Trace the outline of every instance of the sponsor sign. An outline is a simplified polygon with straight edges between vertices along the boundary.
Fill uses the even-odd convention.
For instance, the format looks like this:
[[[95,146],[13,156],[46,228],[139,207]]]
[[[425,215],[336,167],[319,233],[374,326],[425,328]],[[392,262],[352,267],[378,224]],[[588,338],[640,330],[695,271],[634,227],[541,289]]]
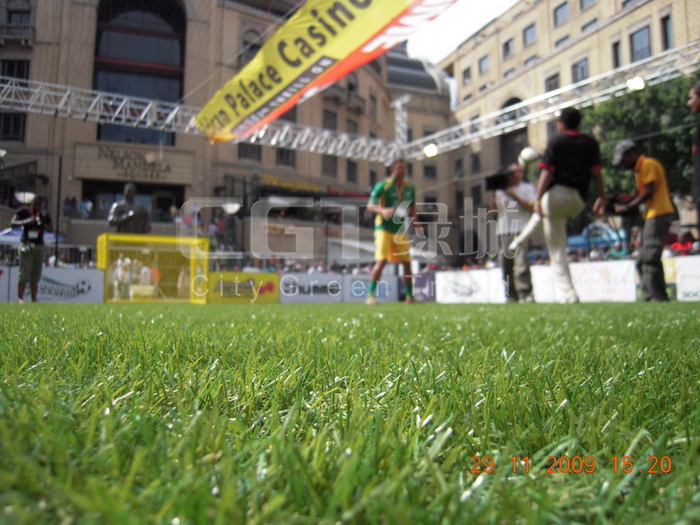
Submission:
[[[430,272],[428,273],[422,273],[414,275],[413,284],[413,290],[415,298],[420,302],[435,302],[436,298],[436,284],[435,273]]]
[[[676,257],[676,293],[678,301],[700,301],[700,256],[685,256],[681,257]]]
[[[634,260],[622,260],[620,261],[610,261],[575,263],[570,265],[571,276],[577,294],[581,302],[634,302],[636,298],[636,272]]]
[[[50,303],[104,303],[104,271],[96,269],[77,269],[45,267],[42,272],[42,276],[38,284],[38,293],[37,298],[39,302]],[[12,267],[10,271],[9,288],[16,291],[19,278],[19,267]],[[31,301],[30,287],[27,283],[23,299],[27,302]],[[10,302],[16,300],[15,293],[10,293]]]
[[[299,273],[288,273],[282,275],[280,279],[280,303],[338,303],[342,301],[342,294],[344,275],[313,273],[315,274]]]
[[[286,112],[305,96],[311,96],[357,68],[369,62],[403,41],[420,25],[433,19],[457,0],[307,0],[302,6],[263,46],[251,62],[217,92],[196,118],[196,124],[212,142],[230,141],[237,138],[245,138]]]
[[[343,279],[342,298],[343,302],[360,302],[365,301],[371,278],[369,275],[344,275]],[[377,299],[381,302],[394,302],[398,301],[399,295],[399,278],[395,276],[383,276],[378,283],[376,294]]]
[[[280,299],[280,278],[278,274],[262,272],[258,273],[234,272],[210,272],[208,277],[203,276],[198,279],[207,281],[208,287],[204,291],[208,303],[230,303],[261,304],[278,303]]]
[[[487,270],[468,270],[466,271],[456,271],[438,272],[436,275],[436,302],[441,303],[455,304],[464,303],[488,303],[490,295],[489,288],[491,284]]]

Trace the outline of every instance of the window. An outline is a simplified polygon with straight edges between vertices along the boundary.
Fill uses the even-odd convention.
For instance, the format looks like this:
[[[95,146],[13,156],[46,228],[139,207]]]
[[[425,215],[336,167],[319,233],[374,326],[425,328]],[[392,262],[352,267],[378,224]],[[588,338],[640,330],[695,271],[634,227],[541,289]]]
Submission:
[[[239,67],[243,66],[252,60],[256,55],[262,46],[263,40],[257,31],[250,29],[244,32],[241,44],[241,51],[238,58]]]
[[[532,45],[536,40],[536,27],[534,23],[527,27],[523,31],[523,43],[524,47]]]
[[[338,169],[338,157],[330,155],[322,155],[322,173],[324,176],[336,178]]]
[[[524,65],[525,67],[529,66],[533,64],[537,61],[538,57],[537,55],[532,55],[524,61]]]
[[[25,137],[26,114],[20,113],[0,113],[0,140],[7,141],[14,141],[23,142]]]
[[[31,11],[27,10],[8,10],[7,15],[7,20],[9,24],[14,25],[31,25]]]
[[[3,76],[29,80],[29,66],[30,62],[27,60],[2,60],[0,63],[0,74]]]
[[[515,74],[516,73],[516,69],[514,68],[510,68],[503,74],[504,78],[507,78]]]
[[[584,24],[581,28],[582,32],[584,32],[596,26],[598,22],[597,18],[595,18]]]
[[[463,161],[461,158],[454,161],[454,178],[457,179],[461,178],[464,176],[463,169]]]
[[[670,50],[673,46],[673,34],[672,30],[671,17],[670,15],[666,15],[661,18],[661,26],[662,48],[663,51]]]
[[[296,151],[282,148],[276,148],[276,164],[282,166],[295,167],[296,161],[295,152]]]
[[[239,159],[253,160],[259,162],[262,160],[262,148],[260,145],[247,143],[248,142],[242,142],[238,144],[238,155]]]
[[[558,132],[557,125],[557,121],[553,120],[546,123],[547,139],[548,139],[557,134]]]
[[[357,183],[358,165],[357,163],[351,160],[347,160],[346,165],[346,182],[355,184]]]
[[[473,206],[480,206],[482,203],[482,188],[481,184],[476,185],[472,186],[471,191],[472,202]]]
[[[356,121],[348,119],[346,122],[346,129],[347,133],[354,134],[358,134],[358,124]]]
[[[649,25],[636,31],[630,35],[630,41],[631,61],[634,62],[647,58],[651,56],[651,46]]]
[[[377,174],[376,170],[371,169],[369,172],[369,185],[373,188],[377,183]]]
[[[470,93],[464,95],[462,100],[464,101],[462,102],[466,102],[471,99],[473,95]]]
[[[580,0],[580,10],[583,11],[594,5],[597,1],[598,0]]]
[[[465,69],[464,69],[462,73],[462,81],[463,85],[470,83],[472,78],[471,73],[471,68],[469,67]]]
[[[97,18],[96,50],[94,60],[94,89],[167,102],[175,102],[181,99],[183,89],[186,19],[184,11],[174,3],[149,2],[137,5],[129,0],[103,0],[99,3]],[[98,140],[143,144],[174,145],[175,134],[156,130],[106,124],[98,126]]]
[[[578,61],[572,65],[572,82],[575,83],[583,80],[588,78],[588,60],[589,59],[585,58]]]
[[[560,88],[560,77],[558,72],[545,79],[545,92],[553,91]]]
[[[476,133],[480,130],[480,125],[477,121],[479,120],[480,116],[481,115],[474,115],[470,120],[471,124],[470,129],[470,133]]]
[[[489,59],[488,55],[487,55],[479,59],[478,66],[478,70],[480,75],[482,75],[488,72],[489,70]]]
[[[569,35],[567,35],[559,39],[555,42],[555,47],[559,47],[564,44],[570,39]]]
[[[460,189],[455,192],[455,211],[457,215],[463,215],[465,207],[464,204],[464,191]]]
[[[338,125],[338,117],[337,113],[327,110],[323,110],[323,115],[322,120],[323,118],[322,127],[325,129],[336,130]]]
[[[621,45],[619,41],[617,41],[612,43],[612,60],[613,68],[617,69],[617,68],[621,67],[622,63],[621,54]]]
[[[636,2],[638,1],[636,0],[624,0],[622,4],[622,7],[625,8],[631,5]]]
[[[377,109],[378,111],[377,102],[377,98],[375,94],[371,93],[370,92],[369,99],[369,115],[373,118],[377,119]]]
[[[502,47],[503,51],[503,58],[506,59],[512,57],[515,51],[515,42],[513,38],[510,38],[504,43]]]
[[[555,8],[553,13],[554,15],[554,22],[555,28],[563,24],[568,21],[569,15],[568,2],[565,2],[556,7]]]
[[[425,179],[436,179],[437,177],[437,168],[435,165],[431,165],[425,164],[427,165],[424,165],[423,175]]]
[[[22,113],[0,113],[0,140],[23,142],[25,138],[26,118],[26,114]],[[27,60],[2,60],[0,63],[0,74],[3,76],[25,79],[29,79],[29,66],[30,62]]]
[[[477,174],[481,172],[481,168],[480,157],[479,153],[475,153],[473,151],[470,155],[470,162],[471,174],[473,175]]]

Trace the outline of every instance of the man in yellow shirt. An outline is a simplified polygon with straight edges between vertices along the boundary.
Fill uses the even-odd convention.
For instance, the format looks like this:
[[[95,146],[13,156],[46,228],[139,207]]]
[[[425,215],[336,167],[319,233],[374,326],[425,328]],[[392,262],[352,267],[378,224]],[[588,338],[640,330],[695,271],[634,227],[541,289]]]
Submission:
[[[622,140],[617,144],[613,158],[613,165],[620,165],[627,169],[634,169],[637,193],[628,204],[615,204],[616,213],[623,213],[642,204],[646,205],[643,214],[645,220],[636,264],[640,277],[644,301],[668,301],[664,273],[661,258],[665,239],[674,217],[675,211],[669,193],[665,170],[659,161],[641,154],[632,140]]]

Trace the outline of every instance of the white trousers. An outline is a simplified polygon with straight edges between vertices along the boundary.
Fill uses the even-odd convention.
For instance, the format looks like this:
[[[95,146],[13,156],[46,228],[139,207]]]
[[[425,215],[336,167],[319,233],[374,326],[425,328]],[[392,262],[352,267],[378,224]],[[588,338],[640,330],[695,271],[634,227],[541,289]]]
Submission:
[[[560,185],[555,185],[548,190],[542,198],[541,205],[544,216],[543,221],[545,239],[549,254],[551,267],[554,275],[556,296],[558,300],[564,303],[578,302],[578,297],[575,291],[571,277],[567,257],[567,247],[566,222],[568,218],[576,216],[584,209],[585,205],[576,189]]]

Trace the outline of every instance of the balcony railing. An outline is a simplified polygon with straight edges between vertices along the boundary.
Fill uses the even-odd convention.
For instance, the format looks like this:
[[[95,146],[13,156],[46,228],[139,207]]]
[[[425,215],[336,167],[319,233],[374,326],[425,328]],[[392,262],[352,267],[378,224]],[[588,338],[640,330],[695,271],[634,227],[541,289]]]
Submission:
[[[35,28],[31,25],[7,24],[0,24],[0,45],[6,45],[12,43],[18,43],[24,46],[33,46],[35,37]]]

